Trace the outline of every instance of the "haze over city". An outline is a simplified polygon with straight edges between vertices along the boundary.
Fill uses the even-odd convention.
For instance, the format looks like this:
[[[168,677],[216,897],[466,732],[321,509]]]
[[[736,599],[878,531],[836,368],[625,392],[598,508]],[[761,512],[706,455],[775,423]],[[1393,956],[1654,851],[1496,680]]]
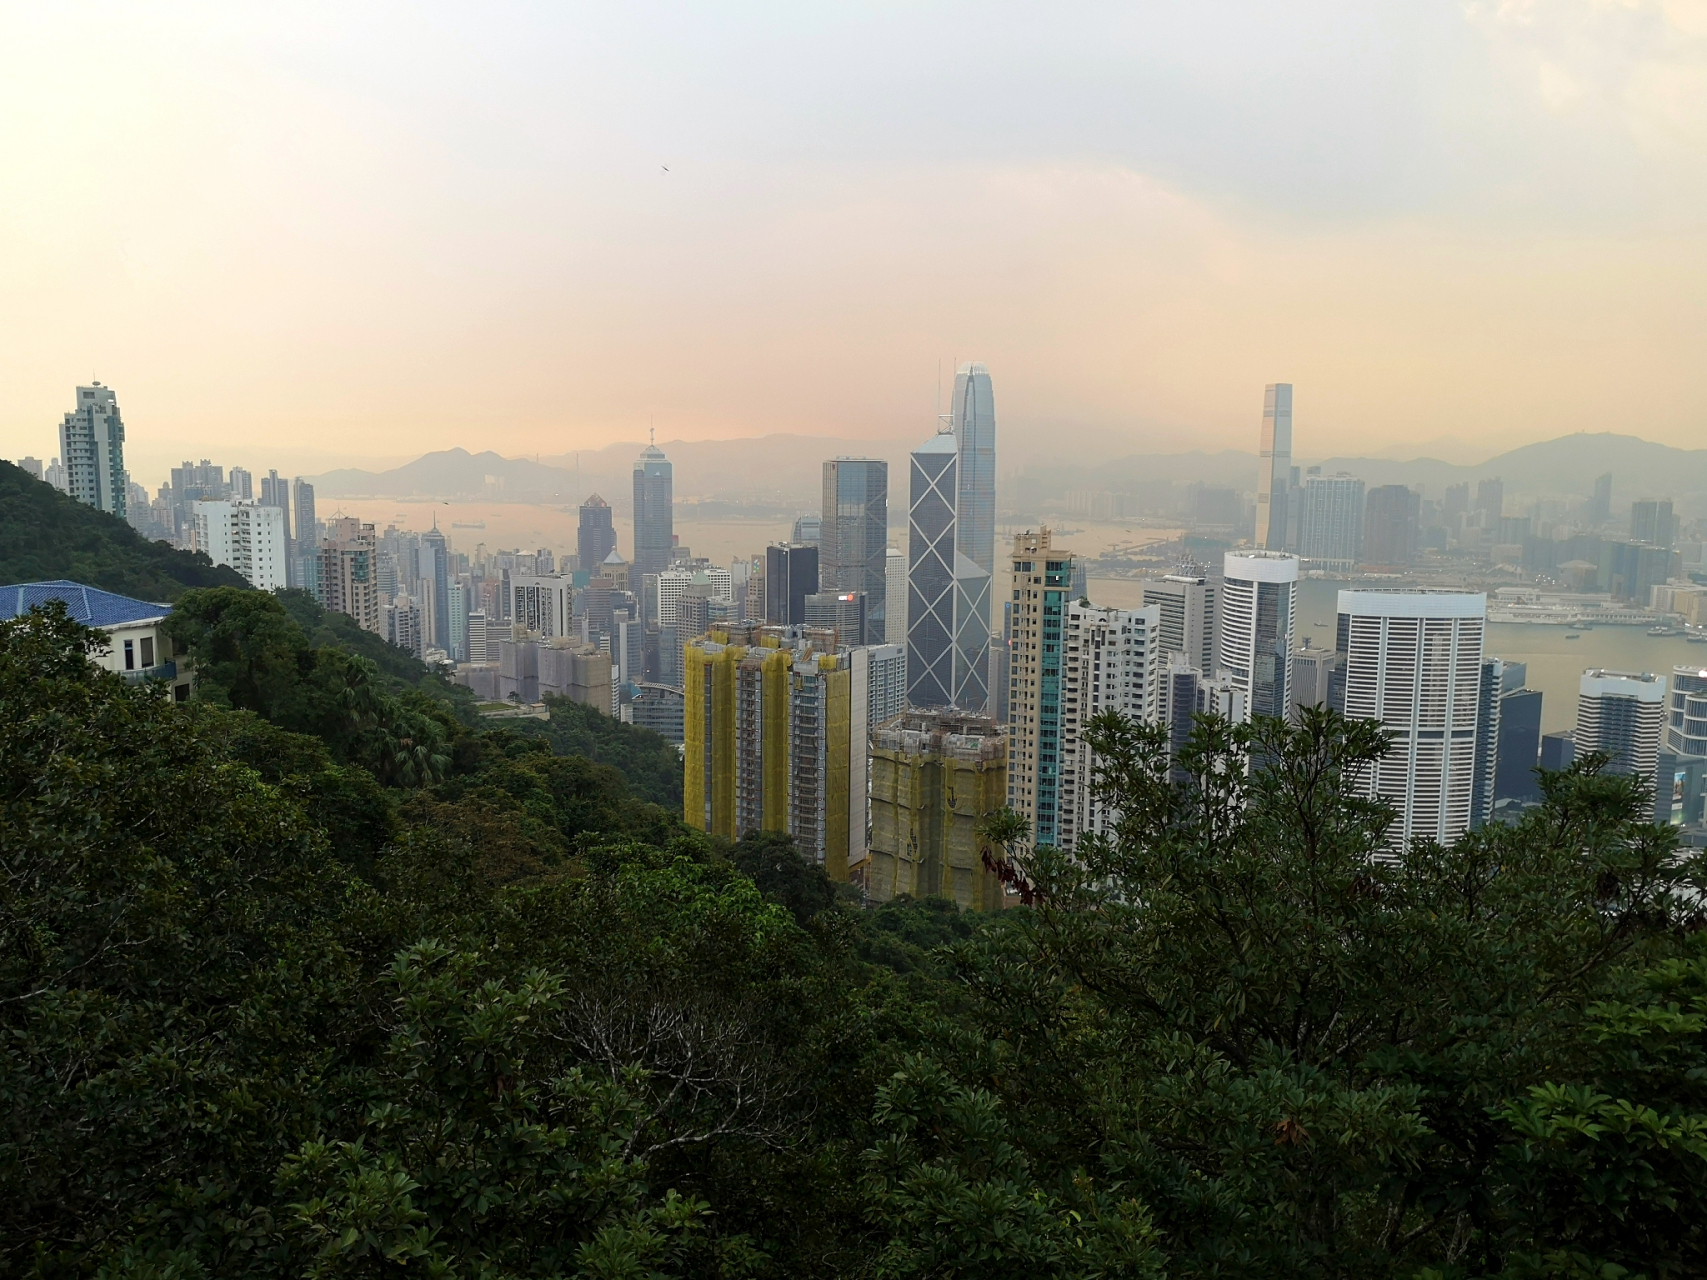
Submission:
[[[436,448],[556,455],[623,442],[802,434],[904,442],[928,430],[958,363],[981,359],[1001,378],[1004,466],[1020,466],[1069,447],[1095,457],[1250,447],[1261,386],[1292,381],[1310,452],[1478,462],[1504,449],[1573,432],[1614,431],[1684,448],[1699,445],[1707,402],[1706,250],[1707,9],[1693,3],[1507,3],[1093,6],[1031,12],[987,6],[510,6],[8,7],[0,67],[0,455],[48,454],[69,386],[97,377],[122,391],[135,476],[152,488],[181,457],[244,457],[299,473],[400,463]]]

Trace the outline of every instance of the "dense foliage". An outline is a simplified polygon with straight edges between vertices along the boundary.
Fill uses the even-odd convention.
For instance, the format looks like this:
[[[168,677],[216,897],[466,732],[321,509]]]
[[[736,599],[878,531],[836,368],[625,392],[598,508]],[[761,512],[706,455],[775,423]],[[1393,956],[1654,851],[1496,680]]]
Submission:
[[[234,569],[213,565],[204,552],[190,553],[144,539],[125,521],[80,503],[8,462],[0,461],[0,584],[67,579],[139,599],[162,602],[175,601],[187,588],[247,585]]]
[[[178,1279],[237,1276],[651,1277],[1688,1276],[1707,1271],[1707,937],[1699,927],[1700,868],[1642,820],[1640,786],[1584,765],[1546,779],[1546,803],[1520,826],[1389,852],[1384,810],[1347,797],[1343,781],[1384,749],[1378,733],[1322,712],[1296,726],[1200,724],[1175,785],[1154,731],[1107,718],[1093,732],[1120,821],[1072,859],[1025,848],[1012,822],[990,825],[991,855],[1013,858],[1037,905],[984,919],[933,901],[865,909],[774,834],[714,842],[632,794],[618,770],[535,738],[463,722],[455,703],[322,642],[268,596],[214,592],[187,600],[180,625],[204,671],[205,700],[177,706],[86,663],[90,635],[55,610],[0,625],[0,1103],[0,1274]]]

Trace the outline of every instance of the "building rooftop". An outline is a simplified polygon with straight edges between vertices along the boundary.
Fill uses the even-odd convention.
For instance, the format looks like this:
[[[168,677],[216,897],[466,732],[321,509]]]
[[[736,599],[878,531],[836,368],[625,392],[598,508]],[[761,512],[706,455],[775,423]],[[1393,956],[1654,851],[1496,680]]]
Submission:
[[[67,580],[52,581],[0,586],[0,617],[15,618],[28,612],[31,607],[55,600],[63,600],[72,618],[88,626],[105,627],[160,618],[172,612],[170,605],[137,600]]]

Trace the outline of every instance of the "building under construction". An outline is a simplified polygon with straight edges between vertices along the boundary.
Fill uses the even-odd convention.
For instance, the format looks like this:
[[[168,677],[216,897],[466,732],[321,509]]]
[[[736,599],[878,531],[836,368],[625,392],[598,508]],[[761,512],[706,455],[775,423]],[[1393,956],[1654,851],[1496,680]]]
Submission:
[[[1005,732],[992,718],[945,711],[911,711],[893,718],[872,732],[870,755],[871,829],[867,889],[874,902],[902,895],[948,897],[963,909],[996,910],[1004,905],[1004,886],[985,864],[978,825],[1007,804],[1007,748]]]
[[[781,625],[717,629],[684,644],[684,819],[690,825],[733,840],[755,830],[787,832],[803,855],[819,863],[833,879],[846,881],[850,867],[865,858],[867,817],[867,743],[874,689],[900,688],[900,679],[883,664],[906,661],[900,646],[851,649],[837,646],[834,631]]]

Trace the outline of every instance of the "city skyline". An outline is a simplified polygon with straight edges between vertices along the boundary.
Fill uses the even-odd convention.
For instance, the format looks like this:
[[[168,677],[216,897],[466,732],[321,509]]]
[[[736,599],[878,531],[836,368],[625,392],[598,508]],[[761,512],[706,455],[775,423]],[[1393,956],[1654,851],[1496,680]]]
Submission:
[[[1280,378],[1310,389],[1297,420],[1329,452],[1454,440],[1495,449],[1568,431],[1612,428],[1686,446],[1707,409],[1707,374],[1698,369],[1707,256],[1693,230],[1707,204],[1700,167],[1707,30],[1680,5],[1341,6],[1313,0],[1299,8],[1138,15],[1121,7],[967,16],[955,5],[880,12],[831,5],[778,22],[752,7],[684,17],[643,4],[604,14],[523,5],[479,21],[448,7],[404,26],[352,11],[302,22],[235,7],[211,15],[168,6],[94,20],[49,8],[13,23],[0,58],[8,310],[0,331],[0,457],[41,453],[67,384],[94,376],[123,388],[127,414],[180,458],[289,438],[294,472],[462,443],[526,455],[642,438],[718,438],[780,430],[900,438],[944,406],[947,372],[974,350],[1003,371],[1007,428],[1079,447],[1113,438],[1140,448],[1244,445],[1252,387]],[[93,59],[109,69],[94,85],[74,72]],[[971,39],[976,58],[942,56]]]

